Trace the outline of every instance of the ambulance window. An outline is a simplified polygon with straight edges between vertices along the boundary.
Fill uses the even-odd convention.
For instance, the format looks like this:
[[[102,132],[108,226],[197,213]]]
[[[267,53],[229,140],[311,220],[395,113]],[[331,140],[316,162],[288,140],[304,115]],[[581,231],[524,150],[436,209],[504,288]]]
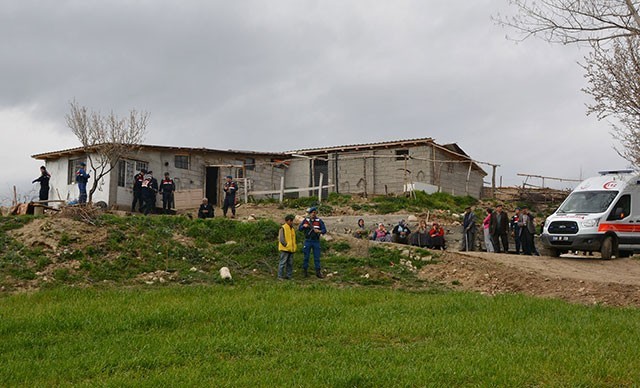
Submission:
[[[631,202],[630,195],[627,194],[622,196],[614,206],[612,211],[606,220],[611,221],[623,219],[630,215],[631,207]]]

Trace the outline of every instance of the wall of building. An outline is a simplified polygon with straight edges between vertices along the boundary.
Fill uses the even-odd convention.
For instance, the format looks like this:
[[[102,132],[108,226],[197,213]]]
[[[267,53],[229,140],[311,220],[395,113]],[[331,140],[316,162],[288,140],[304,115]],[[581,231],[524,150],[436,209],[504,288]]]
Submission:
[[[421,145],[410,147],[340,152],[336,161],[335,154],[329,154],[325,156],[329,161],[329,179],[331,184],[337,179],[337,187],[332,190],[341,193],[380,195],[404,192],[405,184],[416,182],[439,186],[441,191],[457,195],[470,195],[479,199],[483,175],[476,169],[472,169],[467,183],[467,176],[469,172],[469,163],[452,157],[450,153],[429,145]],[[305,174],[304,176],[292,177],[287,176],[288,181],[296,179],[300,181],[309,179],[309,171],[295,170],[289,174]],[[403,152],[407,152],[406,159]],[[452,162],[442,162],[448,160]]]
[[[56,160],[50,160],[45,162],[45,166],[51,175],[50,186],[49,199],[71,201],[79,199],[79,191],[75,180],[75,176],[72,177],[72,183],[68,184],[68,174],[69,158],[63,158]],[[101,181],[93,195],[93,203],[103,201],[108,204],[109,196],[108,188],[110,181],[110,176],[106,175]],[[88,194],[94,182],[94,173],[88,165],[86,170],[91,176],[87,184],[87,192]]]
[[[310,159],[304,158],[293,158],[290,162],[289,166],[286,170],[285,179],[285,188],[300,188],[309,187],[310,181]],[[312,195],[307,191],[297,194],[301,197],[306,197]]]

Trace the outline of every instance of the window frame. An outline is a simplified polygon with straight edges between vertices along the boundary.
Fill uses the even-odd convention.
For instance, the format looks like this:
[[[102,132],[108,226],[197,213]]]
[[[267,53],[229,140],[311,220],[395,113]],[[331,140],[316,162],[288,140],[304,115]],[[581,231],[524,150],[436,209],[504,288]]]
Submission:
[[[190,155],[188,154],[175,154],[174,157],[174,167],[178,169],[184,169],[189,170],[191,165],[190,160]]]
[[[117,187],[132,187],[134,182],[133,181],[136,174],[143,169],[148,170],[149,163],[145,161],[128,159],[122,159],[118,162],[118,166]]]
[[[408,160],[409,153],[409,149],[396,149],[395,151],[396,161],[403,161],[405,160],[405,156]]]
[[[68,159],[68,175],[67,184],[70,185],[74,184],[77,181],[75,180],[76,172],[81,168],[80,163],[84,162],[85,164],[86,162],[86,157],[82,158]]]

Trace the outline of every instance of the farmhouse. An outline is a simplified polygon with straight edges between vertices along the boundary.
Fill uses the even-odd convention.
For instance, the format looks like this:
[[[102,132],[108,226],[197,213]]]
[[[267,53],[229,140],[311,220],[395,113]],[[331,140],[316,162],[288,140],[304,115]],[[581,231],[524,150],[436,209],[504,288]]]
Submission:
[[[318,195],[309,187],[324,185],[323,195],[333,192],[369,195],[402,193],[413,189],[431,192],[442,191],[458,195],[480,196],[485,173],[457,144],[439,145],[430,138],[415,139],[280,152],[261,152],[147,145],[139,145],[122,160],[99,183],[92,202],[103,202],[109,206],[129,210],[133,197],[132,188],[134,175],[141,169],[152,170],[158,180],[167,171],[176,183],[175,205],[178,210],[196,207],[205,196],[211,203],[220,204],[223,196],[222,187],[225,176],[230,175],[239,182],[241,196],[263,197],[276,195],[283,188],[294,195]],[[81,162],[87,162],[87,154],[82,147],[33,155],[34,159],[43,160],[52,176],[50,198],[68,200],[76,198],[78,193],[74,177]]]

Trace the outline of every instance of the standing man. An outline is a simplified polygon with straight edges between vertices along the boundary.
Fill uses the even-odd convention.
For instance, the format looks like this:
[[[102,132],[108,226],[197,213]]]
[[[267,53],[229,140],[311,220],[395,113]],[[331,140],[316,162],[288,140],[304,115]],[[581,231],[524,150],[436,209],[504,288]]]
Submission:
[[[231,207],[232,214],[231,218],[235,218],[236,211],[235,206],[235,198],[238,187],[236,182],[232,180],[232,176],[228,175],[230,176],[226,176],[226,181],[223,188],[225,195],[223,206],[223,214],[225,218],[227,215],[227,210]]]
[[[144,214],[147,215],[151,212],[154,212],[156,207],[156,195],[158,191],[158,184],[157,180],[153,176],[152,171],[148,171],[146,175],[142,184],[142,197],[144,204]]]
[[[131,208],[131,212],[135,212],[136,204],[138,205],[138,210],[141,214],[143,212],[144,204],[142,197],[142,184],[144,180],[145,174],[147,173],[146,169],[141,169],[139,173],[134,176],[133,189],[133,200]]]
[[[278,279],[291,279],[293,270],[293,256],[296,249],[296,231],[293,227],[294,216],[291,214],[285,215],[285,222],[279,230],[278,247],[280,254],[278,270]],[[285,273],[285,268],[286,270],[286,276]]]
[[[520,213],[521,211],[519,207],[515,207],[515,214],[512,216],[510,224],[511,232],[514,238],[516,253],[516,254],[520,254],[521,248],[520,229],[518,223],[520,217]]]
[[[320,257],[320,236],[326,233],[326,228],[324,223],[321,219],[317,217],[317,207],[312,207],[308,209],[308,215],[299,226],[299,231],[303,231],[305,238],[303,248],[303,253],[304,257],[303,264],[304,277],[308,277],[308,271],[310,250],[313,250],[315,271],[318,278],[322,278],[324,277],[321,272]]]
[[[462,250],[469,251],[473,251],[476,233],[476,218],[475,213],[472,212],[471,207],[466,207],[463,220],[463,241]]]
[[[86,162],[80,162],[80,169],[76,173],[76,181],[78,185],[79,193],[79,201],[78,199],[79,204],[86,204],[87,200],[87,194],[86,187],[88,180],[91,176],[85,171],[86,166]]]
[[[503,253],[508,253],[508,241],[509,221],[507,213],[503,211],[503,206],[499,203],[491,217],[490,224],[490,233],[492,237],[493,246],[496,253],[505,252]],[[500,242],[502,242],[503,250],[501,250],[500,246]]]
[[[49,183],[51,176],[47,171],[45,166],[40,167],[41,176],[31,182],[33,183],[40,182],[39,199],[40,201],[44,201],[48,200],[49,194],[49,190],[50,188]],[[48,203],[44,203],[45,207]]]
[[[161,182],[159,191],[162,195],[163,211],[166,215],[172,207],[173,203],[173,197],[175,189],[175,185],[174,181],[170,178],[170,174],[165,171],[164,178]]]

